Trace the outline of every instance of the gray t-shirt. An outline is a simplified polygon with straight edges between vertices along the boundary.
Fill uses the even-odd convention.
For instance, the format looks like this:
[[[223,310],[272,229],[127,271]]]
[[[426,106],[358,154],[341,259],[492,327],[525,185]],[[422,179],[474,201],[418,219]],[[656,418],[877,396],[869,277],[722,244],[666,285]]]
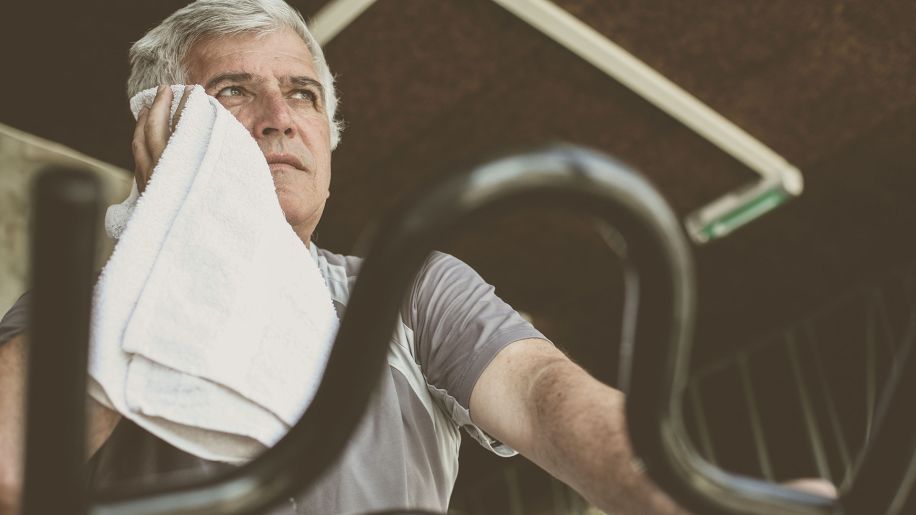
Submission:
[[[458,470],[459,428],[463,428],[481,444],[501,456],[512,456],[514,451],[489,437],[471,422],[468,410],[471,392],[481,373],[500,350],[516,340],[545,337],[494,294],[494,289],[461,260],[436,252],[425,263],[402,306],[398,327],[390,342],[387,369],[372,396],[367,413],[339,460],[308,490],[270,513],[348,514],[395,508],[414,508],[445,512]],[[180,451],[123,418],[91,463],[93,485],[100,487],[123,483],[156,484],[163,476],[197,478],[203,472],[223,469],[229,465],[210,462]],[[311,244],[312,254],[325,278],[338,312],[342,314],[357,276],[360,259],[327,252]],[[0,321],[0,344],[25,329],[29,297],[26,293]]]

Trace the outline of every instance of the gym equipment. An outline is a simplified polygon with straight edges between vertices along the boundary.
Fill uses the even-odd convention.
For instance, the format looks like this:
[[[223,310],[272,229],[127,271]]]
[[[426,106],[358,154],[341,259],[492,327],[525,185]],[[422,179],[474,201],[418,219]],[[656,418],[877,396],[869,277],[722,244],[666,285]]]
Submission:
[[[915,373],[910,344],[894,375],[895,386],[883,404],[873,444],[862,457],[857,478],[838,501],[808,494],[758,480],[729,474],[702,460],[684,430],[681,407],[691,346],[696,294],[691,250],[680,223],[664,200],[647,181],[624,165],[597,152],[561,145],[496,159],[453,177],[389,217],[370,232],[365,259],[316,397],[298,424],[272,449],[242,467],[204,481],[152,490],[117,489],[90,495],[85,483],[83,438],[84,434],[85,370],[95,224],[100,209],[98,187],[84,172],[54,170],[38,180],[33,256],[34,314],[30,351],[28,429],[23,514],[61,513],[106,515],[147,514],[258,513],[308,487],[342,450],[360,419],[385,360],[389,336],[395,328],[400,300],[435,243],[468,219],[487,216],[531,201],[591,215],[618,233],[627,295],[621,347],[620,381],[628,395],[627,410],[633,443],[650,476],[684,505],[700,513],[900,513],[915,503],[909,494],[916,479],[916,418],[907,422],[905,408],[913,405]],[[395,509],[387,514],[422,513]]]

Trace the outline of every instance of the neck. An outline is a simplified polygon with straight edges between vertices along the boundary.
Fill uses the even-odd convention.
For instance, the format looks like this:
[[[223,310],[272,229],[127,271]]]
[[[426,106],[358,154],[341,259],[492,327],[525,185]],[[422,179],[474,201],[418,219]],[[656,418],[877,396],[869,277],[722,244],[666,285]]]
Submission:
[[[294,231],[307,248],[310,248],[312,234],[313,236],[314,229],[313,227],[305,228],[301,228],[293,226]]]

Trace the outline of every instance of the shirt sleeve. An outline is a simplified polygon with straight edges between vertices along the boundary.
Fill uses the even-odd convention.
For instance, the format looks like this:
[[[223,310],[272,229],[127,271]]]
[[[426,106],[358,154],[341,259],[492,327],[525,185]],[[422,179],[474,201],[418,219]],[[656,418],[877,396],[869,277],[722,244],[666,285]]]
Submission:
[[[411,293],[405,304],[405,321],[414,332],[416,358],[430,386],[441,395],[452,398],[459,406],[448,409],[452,418],[482,444],[499,454],[515,453],[509,449],[505,453],[499,449],[500,444],[475,427],[469,420],[470,397],[477,380],[492,360],[503,348],[516,341],[533,338],[547,339],[517,312],[495,294],[495,288],[486,282],[470,267],[455,257],[437,252],[428,259],[417,276]]]
[[[0,321],[0,345],[3,345],[15,336],[25,331],[27,327],[29,312],[30,292],[26,292],[20,297],[3,317]]]

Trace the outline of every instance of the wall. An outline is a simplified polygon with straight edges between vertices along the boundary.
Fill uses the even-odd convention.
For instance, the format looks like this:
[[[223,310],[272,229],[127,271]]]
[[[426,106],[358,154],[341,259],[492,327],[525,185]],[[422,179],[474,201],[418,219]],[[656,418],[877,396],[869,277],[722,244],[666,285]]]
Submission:
[[[79,153],[67,147],[37,137],[0,123],[0,313],[5,313],[23,291],[28,290],[29,260],[30,185],[33,179],[43,167],[52,164],[82,167],[94,171],[102,180],[107,205],[124,199],[129,191],[131,175],[124,169],[107,164]],[[98,268],[104,263],[111,251],[112,243],[104,234],[101,218],[99,227]]]

